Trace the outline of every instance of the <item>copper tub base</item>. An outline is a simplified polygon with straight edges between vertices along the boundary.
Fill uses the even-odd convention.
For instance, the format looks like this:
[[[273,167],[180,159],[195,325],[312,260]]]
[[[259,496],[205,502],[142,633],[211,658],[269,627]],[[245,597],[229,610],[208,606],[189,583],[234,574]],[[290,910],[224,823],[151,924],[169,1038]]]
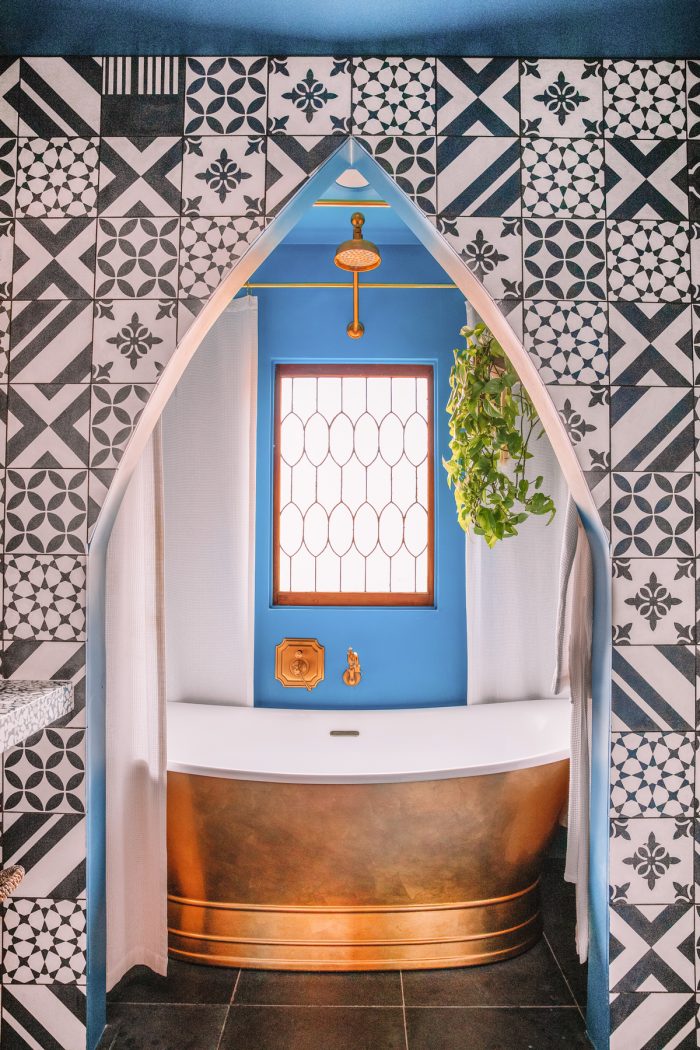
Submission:
[[[502,961],[528,950],[540,937],[539,878],[541,863],[566,797],[568,766],[567,760],[523,770],[442,780],[371,784],[307,784],[248,781],[170,772],[168,776],[169,948],[171,956],[207,965],[267,969],[334,971],[448,968]]]

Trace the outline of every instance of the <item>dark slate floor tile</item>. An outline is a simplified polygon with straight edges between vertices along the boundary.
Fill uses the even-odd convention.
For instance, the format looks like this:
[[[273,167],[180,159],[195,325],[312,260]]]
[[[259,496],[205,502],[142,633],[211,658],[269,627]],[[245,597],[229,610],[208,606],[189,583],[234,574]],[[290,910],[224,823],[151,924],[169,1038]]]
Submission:
[[[398,972],[319,973],[247,970],[242,972],[235,994],[235,1003],[284,1005],[343,1006],[402,1006],[401,980]]]
[[[574,1000],[545,941],[541,940],[525,954],[509,960],[484,966],[426,971],[406,971],[403,975],[405,1001],[407,1006],[527,1006],[572,1005]]]
[[[217,1050],[228,1007],[224,1006],[178,1006],[167,1004],[154,1005],[114,1004],[109,1007],[109,1022],[116,1027],[116,1036],[110,1050]]]
[[[211,1004],[226,1004],[230,1002],[239,970],[235,969],[199,966],[171,959],[168,966],[168,977],[157,975],[145,967],[136,967],[127,973],[109,994],[109,1003],[154,1003]]]
[[[400,1008],[344,1007],[283,1007],[234,1005],[230,1011],[219,1050],[405,1050],[405,1035],[403,1013]]]
[[[408,1050],[590,1050],[582,1019],[576,1008],[520,1008],[504,1009],[474,1008],[416,1008],[407,1010]]]
[[[563,880],[564,860],[549,860],[543,873],[541,892],[542,908],[545,932],[548,942],[562,969],[580,1008],[585,1011],[587,996],[587,966],[580,963],[575,949],[575,886]]]

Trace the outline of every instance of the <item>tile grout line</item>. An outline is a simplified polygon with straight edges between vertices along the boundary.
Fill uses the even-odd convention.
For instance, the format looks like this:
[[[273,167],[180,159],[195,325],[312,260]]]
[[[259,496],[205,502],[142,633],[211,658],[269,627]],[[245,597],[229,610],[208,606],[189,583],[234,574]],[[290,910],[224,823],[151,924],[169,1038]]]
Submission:
[[[547,945],[561,975],[572,998],[573,1002],[585,1025],[586,1019],[570,984],[561,966],[556,953],[553,948],[547,935],[546,931],[543,932],[543,937]]]
[[[219,1038],[216,1046],[216,1050],[220,1050],[223,1038],[227,1025],[230,1013],[231,1007],[234,1001],[242,970],[239,968],[237,975],[225,1013]]]
[[[402,1013],[404,1029],[405,1044],[406,1050],[409,1050],[406,1009],[404,989],[403,974],[402,970],[399,970],[400,985],[401,989],[402,1009]]]

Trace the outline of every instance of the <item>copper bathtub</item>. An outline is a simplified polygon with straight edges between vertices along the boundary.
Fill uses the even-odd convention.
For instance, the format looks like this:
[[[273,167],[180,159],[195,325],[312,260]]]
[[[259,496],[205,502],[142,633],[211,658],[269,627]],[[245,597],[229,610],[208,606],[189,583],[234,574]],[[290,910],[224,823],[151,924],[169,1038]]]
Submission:
[[[169,704],[168,844],[169,890],[169,947],[172,956],[212,965],[311,970],[359,970],[467,966],[506,959],[528,949],[541,935],[539,880],[542,860],[567,797],[569,702],[531,701],[475,707],[351,713],[279,711]]]

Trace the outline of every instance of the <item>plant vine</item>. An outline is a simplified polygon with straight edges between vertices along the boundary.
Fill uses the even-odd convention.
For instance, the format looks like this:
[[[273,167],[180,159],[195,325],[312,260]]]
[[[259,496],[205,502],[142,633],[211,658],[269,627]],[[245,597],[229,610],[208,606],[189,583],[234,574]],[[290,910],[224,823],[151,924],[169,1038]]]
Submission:
[[[542,435],[538,414],[502,348],[485,324],[479,322],[473,327],[468,325],[460,330],[466,345],[454,351],[454,363],[450,376],[451,393],[448,403],[451,459],[443,461],[449,485],[454,491],[458,520],[464,531],[482,535],[490,548],[498,541],[518,534],[518,528],[530,515],[549,516],[547,525],[555,515],[553,499],[542,491],[543,476],[527,477],[527,463],[532,457],[528,444]]]

